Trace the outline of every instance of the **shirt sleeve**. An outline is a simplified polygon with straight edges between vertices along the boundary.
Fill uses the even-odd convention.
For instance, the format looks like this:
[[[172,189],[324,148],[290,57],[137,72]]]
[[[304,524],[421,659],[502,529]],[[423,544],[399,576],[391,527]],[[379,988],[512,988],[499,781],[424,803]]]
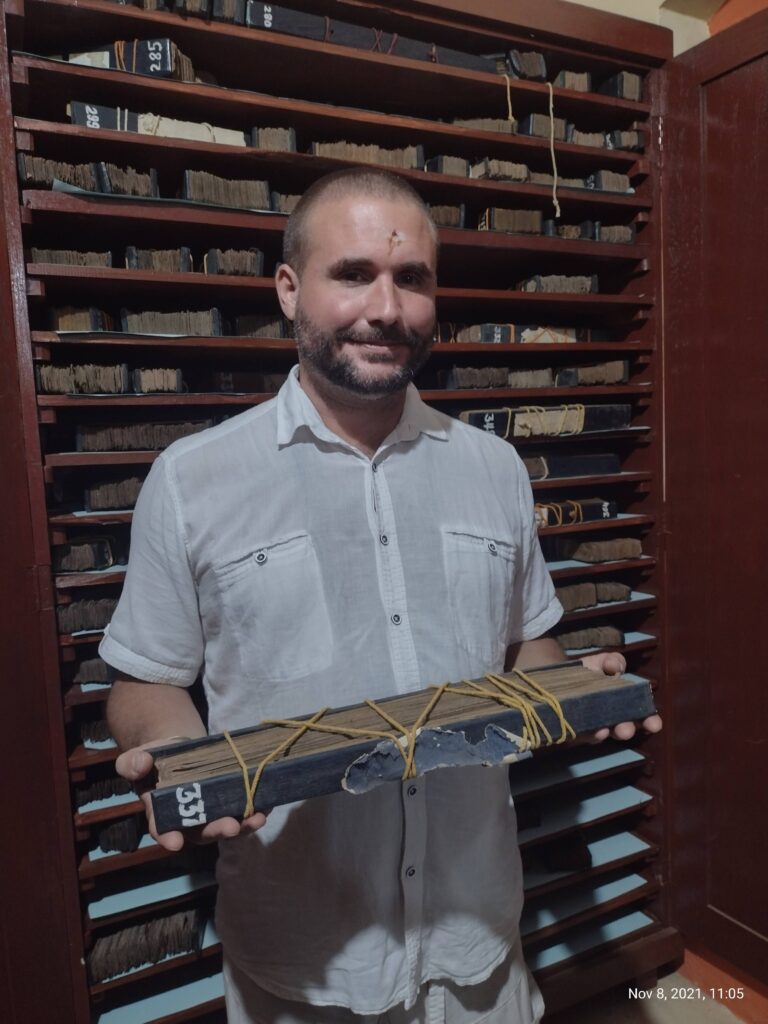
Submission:
[[[133,518],[129,564],[123,590],[117,607],[99,648],[100,657],[115,668],[143,680],[189,686],[195,681],[203,660],[203,636],[194,577],[188,555],[185,535],[172,473],[166,459],[161,456],[155,462],[140,492]]]
[[[539,638],[559,621],[563,613],[542,553],[534,516],[534,500],[528,475],[520,459],[516,457],[517,469],[517,498],[521,527],[520,531],[521,541],[512,599],[508,645]]]

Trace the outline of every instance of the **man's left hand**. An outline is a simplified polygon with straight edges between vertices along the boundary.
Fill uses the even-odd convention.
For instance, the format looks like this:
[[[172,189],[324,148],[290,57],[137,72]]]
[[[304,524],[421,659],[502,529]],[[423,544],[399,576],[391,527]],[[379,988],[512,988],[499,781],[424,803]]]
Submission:
[[[582,664],[591,670],[601,672],[608,676],[622,674],[626,669],[626,661],[623,655],[617,652],[604,652],[586,656],[581,659]],[[594,735],[594,742],[600,742],[606,739],[609,735],[618,740],[628,740],[632,738],[637,730],[634,722],[624,722],[618,724],[612,729],[604,728],[597,731]],[[662,728],[662,719],[657,713],[645,719],[642,723],[643,730],[648,733],[658,733]]]

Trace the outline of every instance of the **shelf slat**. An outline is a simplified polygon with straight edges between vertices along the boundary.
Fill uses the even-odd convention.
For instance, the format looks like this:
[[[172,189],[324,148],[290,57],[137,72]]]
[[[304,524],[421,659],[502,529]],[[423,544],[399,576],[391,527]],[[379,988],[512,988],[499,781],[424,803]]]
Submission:
[[[350,141],[368,143],[374,135],[391,147],[422,144],[437,155],[452,150],[455,154],[478,152],[485,145],[496,156],[519,159],[528,155],[538,163],[549,150],[549,140],[536,136],[465,128],[420,115],[408,116],[276,96],[221,86],[172,81],[113,69],[107,70],[17,53],[13,58],[11,71],[17,92],[23,89],[35,106],[44,102],[49,111],[62,109],[59,97],[73,95],[139,113],[152,112],[199,122],[221,123],[246,132],[263,117],[265,124],[289,122],[305,143],[343,136]],[[576,168],[630,170],[642,153],[557,141],[554,146],[561,165]],[[514,79],[509,88],[537,106],[545,102],[546,86]],[[558,104],[574,100],[589,112],[590,96],[561,89]],[[504,88],[503,76],[489,76],[498,95]],[[429,72],[436,66],[423,62],[407,62]],[[482,73],[443,68],[463,74],[478,75]],[[605,109],[605,99],[597,99],[596,105]],[[606,131],[618,125],[605,124]],[[280,37],[270,34],[272,41]]]

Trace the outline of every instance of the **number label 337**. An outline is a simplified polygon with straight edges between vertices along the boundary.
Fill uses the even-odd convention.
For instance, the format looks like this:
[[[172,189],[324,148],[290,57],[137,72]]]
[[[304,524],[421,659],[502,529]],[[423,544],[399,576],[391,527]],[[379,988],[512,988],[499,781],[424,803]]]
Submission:
[[[182,827],[188,827],[205,824],[207,819],[204,809],[204,804],[199,783],[193,783],[189,787],[179,786],[176,790],[176,795]]]

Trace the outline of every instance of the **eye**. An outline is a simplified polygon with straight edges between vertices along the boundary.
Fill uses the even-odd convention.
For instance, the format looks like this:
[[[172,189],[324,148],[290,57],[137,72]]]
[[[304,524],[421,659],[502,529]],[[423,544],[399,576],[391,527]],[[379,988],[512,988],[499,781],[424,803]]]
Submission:
[[[402,271],[398,274],[397,281],[399,286],[412,289],[422,287],[425,283],[425,274],[419,270],[413,269],[407,269]]]

